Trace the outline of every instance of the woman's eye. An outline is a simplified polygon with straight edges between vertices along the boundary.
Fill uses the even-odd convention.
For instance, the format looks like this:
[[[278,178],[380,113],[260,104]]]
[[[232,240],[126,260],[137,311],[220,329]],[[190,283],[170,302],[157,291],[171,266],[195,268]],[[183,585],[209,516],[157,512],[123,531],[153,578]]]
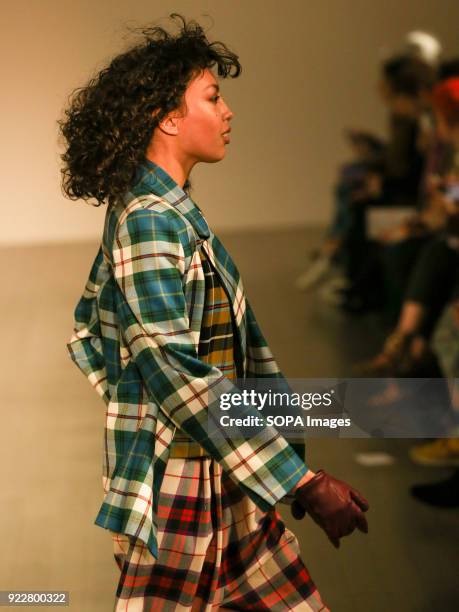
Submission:
[[[211,101],[216,102],[217,102],[220,97],[220,95],[215,95],[217,96],[213,96],[211,99]]]

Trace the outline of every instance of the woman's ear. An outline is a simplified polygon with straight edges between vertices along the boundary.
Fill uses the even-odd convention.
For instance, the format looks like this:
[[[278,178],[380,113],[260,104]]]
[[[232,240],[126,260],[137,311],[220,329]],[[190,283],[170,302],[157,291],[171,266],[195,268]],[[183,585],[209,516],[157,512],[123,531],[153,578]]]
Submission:
[[[163,132],[169,135],[178,135],[178,121],[179,117],[176,115],[170,113],[159,123],[157,127]]]

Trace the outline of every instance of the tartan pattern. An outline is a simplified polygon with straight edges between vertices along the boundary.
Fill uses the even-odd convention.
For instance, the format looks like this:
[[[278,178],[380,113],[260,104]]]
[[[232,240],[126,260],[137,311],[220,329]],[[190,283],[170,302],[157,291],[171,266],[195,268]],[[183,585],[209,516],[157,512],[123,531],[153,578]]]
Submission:
[[[238,376],[235,360],[235,353],[233,349],[233,329],[230,305],[223,287],[217,275],[212,268],[203,250],[201,253],[201,258],[204,272],[205,284],[205,306],[198,350],[198,356],[204,363],[215,365],[228,379],[234,379]],[[177,429],[171,444],[170,457],[177,458],[208,456],[205,450],[199,444],[195,442],[184,432]]]
[[[96,525],[143,540],[153,556],[157,556],[156,523],[158,497],[175,430],[179,428],[205,449],[261,509],[266,511],[287,494],[306,472],[303,445],[293,447],[272,427],[265,427],[249,440],[237,441],[207,434],[208,407],[218,400],[221,394],[239,392],[234,384],[217,368],[199,358],[200,337],[204,312],[212,304],[205,304],[204,270],[200,253],[202,248],[222,283],[229,300],[235,325],[235,337],[245,377],[283,377],[259,329],[244,290],[237,268],[222,244],[209,228],[199,208],[165,171],[146,159],[139,168],[131,192],[107,210],[101,245],[95,259],[83,294],[76,307],[74,332],[67,345],[70,356],[106,403],[103,466],[104,500],[95,520]],[[246,413],[259,414],[254,407]]]
[[[285,612],[289,610],[299,612],[328,610],[300,557],[297,539],[285,526],[280,515],[274,507],[266,513],[258,508],[224,472],[219,464],[211,458],[191,459],[169,459],[158,504],[158,534],[159,556],[155,560],[143,542],[129,536],[113,533],[114,556],[121,573],[116,592],[114,612],[177,612],[187,610],[193,612],[209,612],[222,606],[237,610],[264,612]]]

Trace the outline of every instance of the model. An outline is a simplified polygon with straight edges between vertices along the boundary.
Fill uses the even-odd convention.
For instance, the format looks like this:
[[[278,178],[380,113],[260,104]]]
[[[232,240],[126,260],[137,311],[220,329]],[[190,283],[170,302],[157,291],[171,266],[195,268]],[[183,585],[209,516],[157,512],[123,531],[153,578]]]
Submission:
[[[200,25],[175,14],[170,17],[179,23],[180,31],[174,35],[160,27],[145,29],[141,42],[119,56],[73,96],[60,127],[67,144],[64,155],[63,184],[67,196],[107,204],[104,232],[83,295],[76,308],[74,333],[68,344],[69,354],[105,402],[106,416],[103,479],[105,497],[95,522],[111,532],[120,575],[115,604],[115,611],[173,611],[248,610],[279,612],[327,609],[301,558],[297,539],[284,525],[275,504],[293,499],[292,512],[297,519],[308,513],[322,527],[334,546],[357,527],[366,532],[367,501],[354,489],[321,470],[314,474],[304,463],[304,446],[293,447],[273,427],[263,427],[253,438],[237,441],[207,434],[208,407],[223,394],[236,392],[235,378],[283,377],[257,325],[235,264],[189,194],[189,175],[197,162],[220,162],[230,141],[232,112],[221,96],[213,67],[221,78],[240,75],[239,58],[220,42],[209,43]]]

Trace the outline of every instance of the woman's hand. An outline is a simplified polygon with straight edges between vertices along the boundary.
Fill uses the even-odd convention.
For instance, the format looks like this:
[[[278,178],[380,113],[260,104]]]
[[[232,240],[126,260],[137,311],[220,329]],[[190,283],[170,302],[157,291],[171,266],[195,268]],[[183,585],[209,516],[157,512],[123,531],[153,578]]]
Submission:
[[[323,529],[334,546],[339,549],[340,538],[351,534],[357,528],[364,533],[368,533],[368,525],[364,513],[370,508],[367,500],[356,490],[346,483],[331,476],[320,469],[316,474],[305,483],[297,487],[295,494],[296,498],[292,505],[291,511],[294,518],[300,519],[307,512],[319,526]]]

